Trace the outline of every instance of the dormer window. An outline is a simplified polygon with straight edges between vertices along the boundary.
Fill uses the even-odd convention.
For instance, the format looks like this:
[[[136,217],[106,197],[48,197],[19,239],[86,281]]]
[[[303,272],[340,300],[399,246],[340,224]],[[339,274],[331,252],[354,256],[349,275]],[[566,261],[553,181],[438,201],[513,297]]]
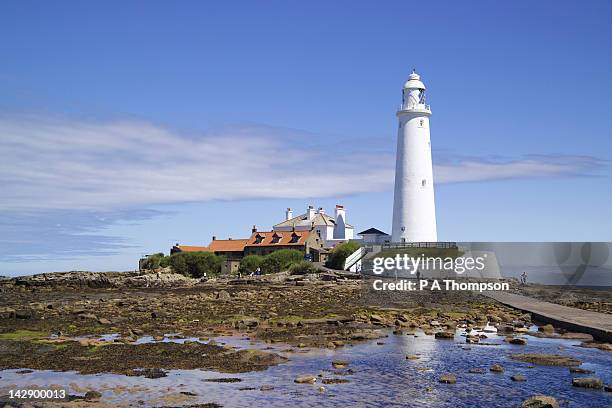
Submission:
[[[296,243],[298,242],[300,237],[299,235],[294,233],[295,234],[292,234],[291,238],[290,243]]]
[[[271,243],[274,244],[279,243],[281,239],[281,236],[277,234],[274,234],[272,238],[272,239]]]
[[[255,244],[260,244],[264,241],[263,240],[264,237],[258,234],[257,236],[256,234],[255,240]]]

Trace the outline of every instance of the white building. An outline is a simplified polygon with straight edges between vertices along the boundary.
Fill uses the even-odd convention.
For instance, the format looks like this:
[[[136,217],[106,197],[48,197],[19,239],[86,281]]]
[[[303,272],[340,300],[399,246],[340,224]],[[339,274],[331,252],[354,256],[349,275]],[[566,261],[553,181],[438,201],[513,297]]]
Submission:
[[[402,103],[397,113],[399,122],[396,163],[392,235],[392,242],[437,242],[437,237],[432,163],[429,121],[431,111],[425,100],[425,87],[418,74],[413,71],[403,86]]]
[[[332,247],[339,243],[353,239],[354,235],[354,227],[346,222],[346,209],[341,205],[336,205],[334,217],[326,214],[323,208],[316,209],[312,206],[308,207],[305,213],[294,217],[291,208],[286,209],[285,219],[286,220],[273,226],[273,231],[289,231],[293,230],[300,231],[309,231],[313,229],[318,233],[323,240],[325,247]]]
[[[370,228],[357,234],[362,237],[362,242],[365,244],[376,244],[380,245],[383,244],[387,244],[391,242],[391,236],[384,232],[376,228]]]

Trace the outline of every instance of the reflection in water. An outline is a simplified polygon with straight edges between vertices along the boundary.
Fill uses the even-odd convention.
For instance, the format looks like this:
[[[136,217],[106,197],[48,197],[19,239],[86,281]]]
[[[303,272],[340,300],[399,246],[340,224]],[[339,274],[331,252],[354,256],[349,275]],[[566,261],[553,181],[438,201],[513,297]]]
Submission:
[[[149,406],[162,405],[159,398],[169,394],[182,392],[197,394],[187,404],[217,402],[226,407],[261,406],[371,406],[390,407],[411,406],[434,407],[498,407],[519,406],[522,401],[534,394],[546,394],[569,402],[569,406],[608,406],[611,397],[603,391],[578,389],[571,386],[572,375],[566,367],[534,366],[510,359],[508,354],[525,352],[567,354],[584,361],[582,367],[592,370],[605,382],[612,382],[612,353],[576,347],[579,342],[528,337],[528,346],[508,345],[497,334],[486,333],[488,345],[467,345],[462,330],[458,330],[454,340],[437,340],[420,332],[412,334],[392,335],[382,340],[383,344],[373,342],[331,350],[297,350],[293,352],[283,352],[289,346],[280,344],[254,343],[242,337],[219,337],[214,340],[234,347],[269,349],[289,357],[290,361],[262,372],[227,374],[197,370],[171,370],[167,377],[155,379],[106,374],[86,375],[41,371],[19,374],[17,369],[1,371],[3,395],[8,388],[59,385],[69,388],[71,394],[81,394],[90,389],[101,390],[105,400],[116,405],[143,400]],[[322,375],[322,378],[343,378],[351,382],[343,384],[325,384],[325,392],[319,392],[320,380],[314,385],[294,384],[294,377],[304,374]],[[438,380],[441,374],[449,372],[457,375],[457,384],[439,384]],[[205,382],[206,378],[240,378],[242,382],[228,383]],[[349,361],[348,369],[333,369],[330,362],[336,359]],[[490,373],[487,368],[494,364],[500,364],[507,370],[501,374]],[[523,374],[528,378],[527,382],[515,383],[509,379],[513,374]],[[479,367],[486,369],[485,374],[469,374],[466,370]],[[262,385],[270,385],[275,388],[270,391],[259,390]],[[419,359],[407,360],[405,355],[416,355]],[[179,338],[167,338],[162,341],[185,341]],[[152,341],[152,338],[141,338],[140,342]]]

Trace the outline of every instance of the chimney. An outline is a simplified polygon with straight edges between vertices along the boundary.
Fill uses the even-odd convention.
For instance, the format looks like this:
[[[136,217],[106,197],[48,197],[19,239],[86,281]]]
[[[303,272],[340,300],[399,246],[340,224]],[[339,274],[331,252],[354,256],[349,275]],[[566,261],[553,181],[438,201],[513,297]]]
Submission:
[[[335,208],[335,214],[336,222],[337,224],[340,220],[337,218],[341,218],[343,224],[346,223],[346,213],[345,209],[343,205],[338,204]]]
[[[231,236],[230,238],[229,236],[228,240],[232,240]]]
[[[315,214],[315,210],[313,206],[311,205],[309,205],[307,211],[307,218],[308,220],[312,220],[314,218]]]
[[[334,231],[333,235],[334,239],[346,239],[346,215],[344,206],[338,204],[335,208],[335,224]]]
[[[319,207],[318,212],[318,213],[322,215],[325,214],[325,209],[324,211],[323,207]]]
[[[253,233],[257,232],[257,228],[256,225],[253,225],[252,229],[252,233]]]
[[[216,240],[216,236],[212,236],[212,241],[215,241]]]
[[[289,220],[293,218],[293,213],[291,209],[292,208],[287,208],[286,213],[286,220]]]

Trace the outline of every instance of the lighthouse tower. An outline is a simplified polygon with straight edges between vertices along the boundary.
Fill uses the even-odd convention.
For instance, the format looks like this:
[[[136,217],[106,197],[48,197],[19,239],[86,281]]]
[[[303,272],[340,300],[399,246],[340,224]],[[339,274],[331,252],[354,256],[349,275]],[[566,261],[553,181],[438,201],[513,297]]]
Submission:
[[[425,100],[425,87],[417,73],[413,71],[403,86],[402,103],[397,113],[399,122],[396,163],[392,235],[392,242],[436,242],[437,238],[431,149],[429,123],[431,111]]]

